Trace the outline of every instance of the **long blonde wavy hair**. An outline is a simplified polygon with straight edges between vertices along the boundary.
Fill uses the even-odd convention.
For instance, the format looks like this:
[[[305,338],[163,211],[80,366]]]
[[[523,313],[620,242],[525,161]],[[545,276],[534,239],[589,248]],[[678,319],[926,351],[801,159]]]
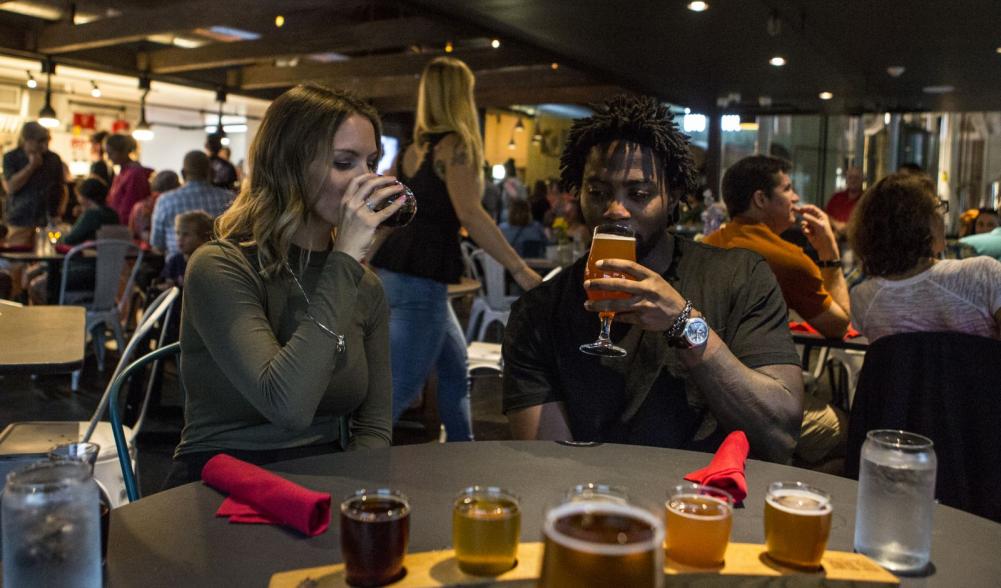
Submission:
[[[419,145],[425,142],[427,133],[456,132],[475,169],[480,169],[483,164],[483,147],[474,95],[475,76],[465,63],[457,59],[449,57],[438,57],[430,62],[424,69],[419,86],[416,119],[414,130],[414,143]]]
[[[315,85],[300,85],[279,96],[269,107],[249,149],[249,175],[234,203],[214,222],[217,238],[237,241],[242,246],[257,246],[260,272],[266,277],[275,275],[288,262],[288,252],[293,236],[306,222],[322,180],[316,172],[317,162],[323,170],[329,168],[334,136],[343,121],[355,114],[364,116],[372,123],[381,154],[381,124],[375,110],[349,92],[334,90]]]

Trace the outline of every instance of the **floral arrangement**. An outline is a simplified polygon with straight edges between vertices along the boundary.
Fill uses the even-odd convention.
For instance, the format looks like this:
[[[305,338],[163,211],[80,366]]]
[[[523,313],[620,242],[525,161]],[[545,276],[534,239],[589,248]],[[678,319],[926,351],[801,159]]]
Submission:
[[[564,244],[569,243],[570,239],[568,234],[569,226],[568,222],[565,217],[560,216],[555,218],[552,225],[553,234],[555,241],[559,244]]]

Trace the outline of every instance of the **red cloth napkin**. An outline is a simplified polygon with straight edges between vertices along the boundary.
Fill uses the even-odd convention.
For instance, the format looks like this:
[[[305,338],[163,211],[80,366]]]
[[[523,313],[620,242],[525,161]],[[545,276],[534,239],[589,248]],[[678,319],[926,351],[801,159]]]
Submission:
[[[744,469],[746,460],[749,450],[749,443],[744,432],[739,430],[730,433],[722,443],[708,466],[685,475],[685,480],[727,491],[734,499],[735,503],[740,504],[747,495],[747,486]]]
[[[256,466],[225,454],[219,454],[209,460],[202,470],[202,482],[229,495],[218,510],[216,516],[229,518],[229,523],[257,523],[286,525],[310,537],[324,533],[330,525],[331,494],[310,490]]]
[[[65,244],[55,244],[55,251],[59,253],[64,254],[68,253],[72,248],[72,246]]]
[[[794,332],[799,332],[820,336],[819,332],[806,322],[789,321],[789,329]],[[852,339],[861,336],[860,332],[850,325],[844,338],[847,339]]]

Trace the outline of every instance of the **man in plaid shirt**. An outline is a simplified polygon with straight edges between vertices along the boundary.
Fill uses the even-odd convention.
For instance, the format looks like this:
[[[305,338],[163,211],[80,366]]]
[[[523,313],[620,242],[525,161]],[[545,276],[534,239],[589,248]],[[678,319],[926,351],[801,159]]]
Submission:
[[[150,244],[156,249],[165,253],[167,257],[179,252],[176,236],[174,230],[175,217],[185,212],[196,210],[202,210],[215,218],[228,208],[235,196],[231,191],[216,187],[211,184],[211,166],[208,156],[201,151],[191,151],[185,155],[181,172],[186,184],[178,188],[164,193],[157,200],[153,211]]]

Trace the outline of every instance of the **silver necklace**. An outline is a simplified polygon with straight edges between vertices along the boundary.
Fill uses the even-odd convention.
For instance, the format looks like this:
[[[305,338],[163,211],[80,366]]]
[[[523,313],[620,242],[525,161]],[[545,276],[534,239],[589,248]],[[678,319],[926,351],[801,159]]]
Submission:
[[[312,303],[302,284],[297,276],[293,271],[286,259],[284,266],[291,276],[296,285],[306,301],[307,307],[304,317],[312,322],[322,330],[326,334],[335,340],[335,351],[342,354],[346,348],[346,342],[344,336],[337,333],[319,321],[309,312],[308,307]]]

